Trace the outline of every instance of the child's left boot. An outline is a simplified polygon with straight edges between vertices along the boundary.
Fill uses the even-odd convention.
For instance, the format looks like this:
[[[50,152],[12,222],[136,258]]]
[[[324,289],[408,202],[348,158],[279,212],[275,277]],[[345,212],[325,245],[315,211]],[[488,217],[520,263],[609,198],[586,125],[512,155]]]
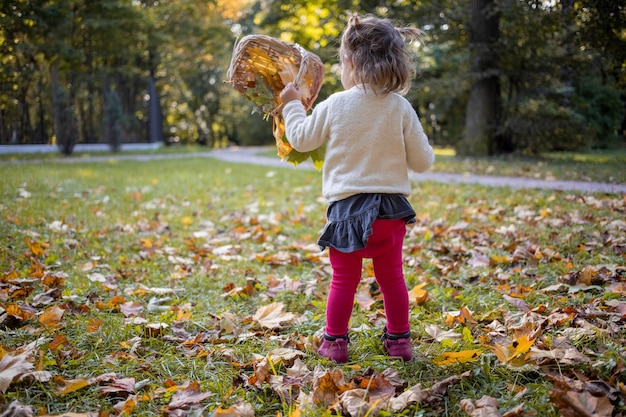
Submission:
[[[385,350],[390,357],[402,358],[406,362],[412,360],[412,354],[411,335],[410,331],[400,334],[394,334],[388,333],[387,329],[385,328],[382,338]]]
[[[349,339],[347,335],[335,337],[324,333],[323,340],[318,349],[318,354],[327,358],[339,364],[348,362],[348,347]]]

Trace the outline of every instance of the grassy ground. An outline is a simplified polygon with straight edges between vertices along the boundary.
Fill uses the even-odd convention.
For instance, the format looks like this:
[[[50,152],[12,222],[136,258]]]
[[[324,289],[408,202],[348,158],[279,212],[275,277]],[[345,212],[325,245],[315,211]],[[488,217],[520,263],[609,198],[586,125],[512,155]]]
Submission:
[[[206,158],[141,162],[113,161],[94,163],[0,165],[0,375],[0,411],[17,401],[33,407],[36,416],[105,411],[110,415],[160,416],[167,415],[204,415],[298,415],[330,415],[332,409],[344,415],[462,416],[484,396],[494,397],[501,413],[519,407],[518,415],[559,416],[565,398],[602,408],[606,416],[626,414],[624,266],[626,201],[622,195],[578,195],[574,193],[496,189],[468,185],[416,184],[411,200],[419,214],[406,239],[406,279],[412,295],[411,314],[415,360],[405,364],[385,357],[378,337],[384,324],[381,296],[367,263],[352,321],[351,363],[336,366],[313,353],[314,333],[324,325],[325,296],[330,273],[326,254],[317,253],[315,239],[324,222],[325,203],[321,198],[318,172],[229,164]],[[410,401],[401,392],[421,392]],[[396,409],[382,405],[393,396]]]
[[[620,148],[574,153],[549,153],[538,156],[523,156],[515,155],[480,158],[467,158],[456,156],[454,150],[447,148],[445,149],[436,149],[437,159],[432,171],[439,172],[486,175],[516,176],[543,179],[550,179],[605,182],[610,183],[626,183],[626,148]],[[144,151],[123,151],[123,155],[136,154],[151,154],[202,153],[207,152],[209,148],[198,146],[173,146]],[[4,160],[31,160],[36,159],[53,160],[66,158],[57,152],[44,154],[0,155],[0,162]],[[92,156],[115,156],[109,152],[99,153],[77,153],[72,157],[85,158]],[[261,155],[275,157],[276,153],[275,149],[271,146]]]

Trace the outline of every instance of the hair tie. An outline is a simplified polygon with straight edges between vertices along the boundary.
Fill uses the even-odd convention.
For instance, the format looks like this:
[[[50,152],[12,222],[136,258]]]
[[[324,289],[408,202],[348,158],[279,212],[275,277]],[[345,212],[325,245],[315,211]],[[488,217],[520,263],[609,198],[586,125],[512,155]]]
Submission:
[[[355,26],[355,27],[360,25],[360,22],[358,16],[355,14],[353,14],[350,18],[348,23],[349,23],[350,26]]]

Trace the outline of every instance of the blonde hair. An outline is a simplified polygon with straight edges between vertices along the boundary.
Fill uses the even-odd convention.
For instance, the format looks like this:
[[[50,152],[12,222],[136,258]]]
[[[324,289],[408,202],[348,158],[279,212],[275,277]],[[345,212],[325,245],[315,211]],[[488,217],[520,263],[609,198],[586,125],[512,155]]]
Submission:
[[[397,28],[388,20],[369,15],[361,18],[353,14],[350,18],[341,38],[340,57],[342,64],[347,60],[351,62],[354,68],[354,79],[357,84],[368,85],[377,92],[389,93],[394,92],[405,94],[410,89],[413,72],[413,66],[410,55],[406,47],[406,41],[420,40],[421,31],[412,27]]]

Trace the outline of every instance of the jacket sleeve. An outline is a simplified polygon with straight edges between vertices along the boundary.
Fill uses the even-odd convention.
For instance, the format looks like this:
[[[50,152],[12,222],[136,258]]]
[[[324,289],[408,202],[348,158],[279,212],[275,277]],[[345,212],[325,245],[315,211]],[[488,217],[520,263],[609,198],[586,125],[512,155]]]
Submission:
[[[319,103],[314,109],[311,115],[307,116],[305,109],[301,102],[297,100],[293,100],[286,104],[282,111],[285,122],[285,130],[287,139],[293,148],[300,152],[308,152],[317,149],[327,141],[329,136],[328,107],[325,102]]]
[[[411,105],[405,118],[404,136],[407,159],[407,164],[408,168],[415,172],[421,173],[427,170],[433,165],[435,158],[434,150],[430,144],[417,115]]]

